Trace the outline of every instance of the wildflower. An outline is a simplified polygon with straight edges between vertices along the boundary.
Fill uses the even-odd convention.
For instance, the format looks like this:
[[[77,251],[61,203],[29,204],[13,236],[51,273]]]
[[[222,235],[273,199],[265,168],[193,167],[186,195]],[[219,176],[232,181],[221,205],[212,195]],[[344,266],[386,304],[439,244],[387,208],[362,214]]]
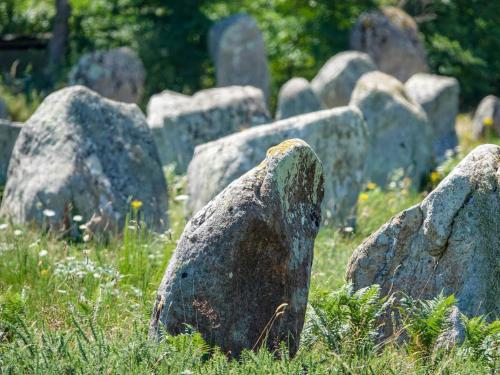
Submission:
[[[377,188],[377,184],[373,182],[369,182],[367,185],[367,189],[370,190],[375,190]]]
[[[77,215],[73,216],[73,221],[76,222],[81,222],[83,219],[84,218],[80,215]]]
[[[8,224],[6,223],[2,223],[4,224],[0,224],[0,230],[4,230],[8,228]]]
[[[91,238],[90,234],[85,234],[83,237],[83,241],[85,242],[89,242]]]
[[[131,207],[135,210],[139,210],[142,206],[143,205],[142,201],[138,200],[133,200],[131,203]]]
[[[492,126],[494,122],[492,117],[485,117],[483,120],[483,125],[487,127],[488,127]]]
[[[430,176],[430,179],[433,184],[435,184],[440,181],[441,177],[441,174],[439,172],[435,171],[433,171]]]
[[[367,201],[369,197],[370,196],[366,193],[361,193],[359,196],[359,201],[362,202]]]
[[[40,271],[40,275],[43,276],[47,275],[48,273],[48,269],[44,269]]]
[[[43,257],[47,256],[48,252],[47,250],[41,250],[38,255],[39,257]]]
[[[188,200],[189,196],[187,195],[179,195],[174,198],[174,201],[179,202],[185,201]]]
[[[21,236],[23,234],[22,230],[17,229],[14,231],[14,235],[17,236]]]
[[[354,228],[349,226],[344,228],[343,227],[343,232],[348,233],[352,233],[354,229]]]
[[[86,224],[81,224],[79,227],[80,230],[83,230],[87,229],[87,228]]]
[[[50,217],[54,217],[56,213],[55,212],[55,211],[48,209],[44,209],[43,211],[43,215],[50,218]]]

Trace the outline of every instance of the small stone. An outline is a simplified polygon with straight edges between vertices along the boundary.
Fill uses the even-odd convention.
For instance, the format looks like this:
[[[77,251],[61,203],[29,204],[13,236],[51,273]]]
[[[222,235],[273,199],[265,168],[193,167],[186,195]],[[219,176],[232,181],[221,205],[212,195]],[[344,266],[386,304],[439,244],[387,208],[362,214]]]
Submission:
[[[404,82],[416,73],[429,71],[426,55],[415,20],[401,9],[394,7],[384,7],[380,10],[371,11],[361,14],[351,32],[350,39],[350,45],[352,49],[364,52],[371,56],[379,70],[391,75]]]
[[[353,51],[345,51],[337,54],[329,59],[314,78],[311,83],[313,89],[328,108],[348,105],[353,91],[358,80],[363,74],[377,69],[369,55],[361,52]]]
[[[282,86],[278,95],[278,107],[276,115],[277,120],[291,117],[302,114],[318,111],[324,108],[323,107],[320,100],[314,91],[313,91],[309,82],[303,78],[293,78],[288,81]]]
[[[243,349],[258,349],[261,345],[275,351],[283,341],[288,347],[292,356],[297,352],[307,304],[314,243],[319,227],[323,194],[323,176],[321,163],[314,152],[303,140],[291,139],[268,150],[265,160],[247,173],[233,182],[191,219],[185,229],[167,269],[160,287],[151,320],[149,335],[152,339],[161,336],[163,326],[169,334],[183,333],[186,324],[193,326],[209,344],[218,346],[226,353],[237,358]]]
[[[72,85],[84,85],[103,96],[113,100],[131,103],[138,103],[143,93],[145,77],[145,70],[141,60],[135,52],[127,47],[123,47],[105,51],[103,50],[83,55],[69,73],[69,83]]]
[[[216,76],[217,86],[221,87],[237,85],[242,86],[253,86],[260,89],[263,93],[266,100],[269,96],[269,71],[263,37],[261,32],[255,20],[247,14],[243,13],[238,13],[215,23],[209,31],[209,51],[216,69]]]

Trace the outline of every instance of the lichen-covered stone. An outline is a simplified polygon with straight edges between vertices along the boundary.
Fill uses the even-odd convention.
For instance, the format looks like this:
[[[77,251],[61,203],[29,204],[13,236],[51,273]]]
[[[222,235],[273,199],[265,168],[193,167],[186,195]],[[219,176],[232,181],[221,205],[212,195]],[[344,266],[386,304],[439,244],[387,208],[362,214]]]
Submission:
[[[13,150],[0,213],[17,223],[33,223],[44,228],[49,223],[51,228],[74,231],[80,223],[72,223],[73,215],[81,215],[92,233],[119,231],[124,227],[126,215],[131,211],[130,204],[131,199],[142,201],[140,213],[151,228],[161,231],[167,224],[167,189],[158,154],[144,116],[137,105],[111,101],[82,86],[72,86],[58,91],[48,96],[33,115],[23,126]],[[52,210],[54,215],[44,216],[43,210]]]
[[[363,75],[358,81],[351,98],[351,104],[359,107],[363,113],[367,126],[369,147],[365,167],[366,178],[385,188],[395,175],[410,177],[414,187],[420,188],[427,175],[434,166],[434,160],[432,142],[432,130],[425,113],[421,107],[409,98],[402,83],[395,78],[381,72],[375,71]]]
[[[280,90],[278,96],[278,101],[276,117],[277,120],[291,117],[302,114],[318,111],[323,109],[322,103],[316,94],[312,89],[310,84],[305,78],[292,78],[283,85]]]
[[[346,51],[337,54],[329,59],[314,78],[311,83],[313,89],[321,99],[324,104],[329,108],[348,105],[353,90],[354,90],[357,80],[365,73],[376,70],[376,67],[369,55],[358,51]]]
[[[154,137],[163,165],[175,163],[178,173],[184,173],[192,157],[195,146],[253,126],[268,122],[270,118],[261,90],[250,86],[233,86],[227,87],[203,90],[190,97],[174,95],[170,92],[161,94],[152,98],[148,107],[148,123],[153,132]]]
[[[455,129],[455,119],[458,114],[459,104],[459,83],[455,78],[428,74],[424,73],[418,73],[411,77],[405,84],[406,91],[411,99],[422,107],[426,113],[433,132],[433,144],[435,156],[439,160],[444,159],[445,155],[448,150],[454,150],[458,144],[458,140]]]
[[[355,50],[363,51],[370,55],[380,71],[394,76],[403,82],[416,73],[428,71],[426,56],[417,25],[412,17],[399,8],[391,7],[385,7],[380,10],[369,11],[361,14],[351,32],[350,41],[350,47]]]
[[[486,129],[490,128],[492,133],[494,133],[500,137],[500,98],[490,95],[483,98],[478,106],[474,115],[473,122],[473,128],[472,130],[474,139],[478,139],[486,133]]]
[[[499,285],[500,271],[498,260],[500,256],[500,147],[496,145],[482,145],[473,150],[421,203],[398,214],[362,243],[354,252],[348,265],[347,278],[358,289],[374,284],[379,284],[383,293],[397,296],[402,292],[414,298],[431,299],[443,291],[445,295],[454,294],[460,311],[470,317],[489,313],[490,320],[500,315]]]
[[[321,163],[310,147],[302,140],[293,139],[284,142],[269,150],[263,162],[232,183],[193,217],[187,225],[179,241],[160,286],[150,325],[150,338],[161,336],[162,327],[172,334],[183,333],[186,324],[193,326],[208,343],[220,346],[222,351],[232,356],[238,356],[243,349],[256,349],[263,345],[274,351],[282,341],[289,347],[291,356],[297,352],[307,303],[314,243],[320,225],[323,178]]]
[[[83,55],[69,73],[69,83],[72,85],[83,85],[110,99],[130,103],[138,103],[143,93],[145,77],[145,70],[141,60],[134,51],[127,47],[123,47],[114,49],[98,51]]]
[[[215,23],[209,31],[209,51],[216,68],[216,80],[219,87],[236,85],[245,86],[247,85],[256,87],[262,90],[266,99],[269,97],[269,72],[264,42],[262,35],[255,20],[247,14],[239,13]]]
[[[344,225],[353,225],[357,199],[363,183],[363,168],[366,156],[367,142],[366,128],[360,111],[354,107],[343,107],[330,110],[320,111],[290,118],[267,125],[256,127],[197,147],[192,161],[188,169],[188,190],[189,198],[187,205],[190,213],[196,212],[234,180],[252,168],[265,154],[267,149],[289,138],[299,138],[305,140],[314,150],[322,162],[325,175],[325,198],[323,202],[323,219],[325,224]]]
[[[21,124],[17,123],[13,123],[9,121],[5,120],[0,120],[0,184],[1,186],[5,185],[7,177],[7,172],[10,159],[13,148],[19,133],[21,129]]]

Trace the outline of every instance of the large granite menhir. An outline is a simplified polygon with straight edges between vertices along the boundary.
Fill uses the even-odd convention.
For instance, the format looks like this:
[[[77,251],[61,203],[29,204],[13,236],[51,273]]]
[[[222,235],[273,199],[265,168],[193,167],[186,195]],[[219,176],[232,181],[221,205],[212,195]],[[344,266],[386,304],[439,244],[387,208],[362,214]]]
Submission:
[[[267,125],[252,128],[197,147],[193,159],[188,168],[188,208],[193,215],[234,180],[248,171],[264,157],[267,149],[287,139],[300,138],[307,142],[317,154],[323,164],[325,179],[325,198],[323,202],[323,223],[339,226],[354,224],[357,198],[364,181],[363,170],[368,142],[365,124],[361,113],[356,107],[342,107],[289,118]]]
[[[253,126],[262,124],[271,120],[261,90],[250,86],[231,86],[200,91],[191,97],[167,91],[152,97],[148,105],[148,123],[152,131],[163,165],[175,163],[177,173],[185,173],[188,165],[192,158],[195,146],[208,142]]]
[[[140,213],[149,227],[155,230],[162,230],[168,225],[167,210],[168,200],[165,180],[156,148],[144,116],[136,105],[117,102],[104,98],[84,86],[73,86],[53,93],[47,97],[32,116],[23,126],[12,153],[0,214],[19,224],[33,224],[77,235],[79,223],[72,220],[75,215],[81,215],[90,232],[109,233],[121,230],[125,224],[126,215],[131,211],[130,200],[138,200],[142,202]]]
[[[354,252],[348,265],[347,278],[358,289],[374,284],[379,284],[383,293],[399,296],[401,292],[414,298],[431,300],[443,291],[445,295],[454,294],[460,311],[470,317],[485,314],[492,320],[500,315],[500,286],[499,282],[500,268],[498,261],[500,254],[500,147],[496,145],[481,145],[475,149],[420,203],[400,213],[391,219],[361,244]]]
[[[238,357],[243,349],[257,349],[263,345],[274,352],[283,341],[292,356],[297,352],[307,304],[315,238],[319,230],[323,192],[323,176],[321,162],[309,146],[301,140],[293,139],[284,142],[268,150],[265,160],[232,183],[193,217],[187,225],[179,241],[160,286],[151,319],[149,335],[152,339],[161,336],[164,328],[170,335],[184,332],[187,324],[193,326],[209,344],[218,345],[225,354]]]

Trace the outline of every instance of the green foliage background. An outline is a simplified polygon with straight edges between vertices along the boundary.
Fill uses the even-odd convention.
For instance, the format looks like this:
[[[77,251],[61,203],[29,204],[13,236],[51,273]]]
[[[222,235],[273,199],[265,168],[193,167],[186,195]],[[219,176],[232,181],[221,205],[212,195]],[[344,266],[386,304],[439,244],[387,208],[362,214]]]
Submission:
[[[349,31],[361,12],[384,5],[400,5],[417,19],[428,51],[429,63],[433,72],[457,77],[461,84],[463,105],[465,109],[475,106],[482,97],[488,94],[499,94],[500,80],[500,2],[487,0],[405,0],[357,0],[347,1],[325,0],[242,0],[238,1],[216,0],[71,0],[73,11],[71,19],[71,38],[66,66],[61,67],[61,79],[82,53],[101,48],[129,45],[138,51],[145,64],[148,73],[145,98],[166,88],[189,93],[214,85],[214,70],[209,58],[206,41],[208,30],[213,22],[234,13],[244,11],[255,16],[264,35],[272,76],[272,93],[274,97],[282,84],[294,75],[311,79],[330,56],[348,48]],[[1,0],[0,5],[0,33],[36,34],[50,31],[54,12],[54,0]]]

